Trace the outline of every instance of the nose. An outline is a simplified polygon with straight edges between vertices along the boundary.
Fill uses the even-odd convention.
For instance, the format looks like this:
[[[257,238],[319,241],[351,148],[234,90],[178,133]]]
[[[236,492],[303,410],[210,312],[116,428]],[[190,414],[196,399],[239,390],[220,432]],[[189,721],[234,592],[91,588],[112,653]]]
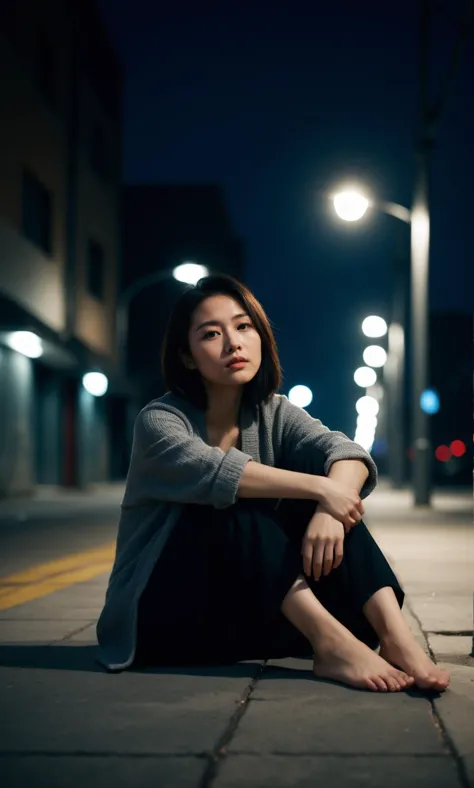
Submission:
[[[227,351],[229,354],[236,351],[241,349],[241,345],[235,340],[233,341],[229,341],[227,348]]]

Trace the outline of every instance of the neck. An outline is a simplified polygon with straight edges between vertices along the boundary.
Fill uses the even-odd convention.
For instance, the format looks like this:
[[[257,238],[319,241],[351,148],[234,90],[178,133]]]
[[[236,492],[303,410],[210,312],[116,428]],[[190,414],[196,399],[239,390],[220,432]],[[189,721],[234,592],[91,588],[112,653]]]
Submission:
[[[226,429],[235,426],[238,422],[238,418],[242,396],[243,386],[235,387],[222,386],[220,387],[207,387],[207,401],[206,418],[207,424],[217,428],[221,428]]]

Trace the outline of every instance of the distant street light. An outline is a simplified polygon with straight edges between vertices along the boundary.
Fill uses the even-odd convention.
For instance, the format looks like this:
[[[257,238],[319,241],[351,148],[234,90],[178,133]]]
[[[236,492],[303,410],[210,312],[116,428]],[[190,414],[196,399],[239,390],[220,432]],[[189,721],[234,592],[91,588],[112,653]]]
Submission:
[[[367,395],[358,399],[356,403],[356,409],[358,414],[356,432],[354,437],[354,441],[370,452],[374,442],[375,434],[378,421],[377,416],[379,409],[379,405],[376,399],[371,396]]]
[[[370,316],[365,318],[362,324],[362,330],[365,336],[373,338],[378,338],[383,336],[387,333],[388,329],[386,321],[382,317],[376,316]]]
[[[126,368],[126,349],[128,338],[129,307],[132,300],[141,292],[148,287],[162,282],[170,278],[174,278],[178,281],[195,286],[199,280],[209,274],[207,267],[196,263],[187,261],[173,268],[161,269],[153,272],[132,283],[129,287],[118,296],[116,311],[117,353],[119,364],[119,368],[123,373]]]
[[[289,393],[288,397],[291,402],[299,407],[304,408],[308,406],[312,402],[313,396],[312,392],[310,388],[304,385],[297,385],[292,387]]]
[[[107,376],[100,372],[89,372],[84,375],[82,379],[82,383],[86,391],[93,396],[98,397],[103,396],[106,392],[108,388],[108,381]]]
[[[187,284],[196,285],[201,278],[208,275],[208,269],[204,266],[191,262],[186,262],[174,268],[172,273],[174,278],[179,281]]]
[[[33,359],[41,357],[43,354],[43,344],[40,337],[35,333],[28,331],[14,331],[8,336],[7,343],[12,349],[28,357]]]
[[[366,197],[363,192],[355,188],[341,191],[331,196],[338,216],[346,221],[355,221],[363,216],[369,206],[395,217],[409,225],[411,234],[410,254],[411,264],[411,306],[412,382],[411,402],[412,406],[412,444],[414,452],[413,471],[413,488],[415,505],[429,505],[431,488],[431,460],[428,417],[420,405],[420,398],[428,383],[428,282],[430,225],[427,198],[426,173],[420,175],[412,210],[396,203],[375,201]],[[400,410],[400,403],[393,403],[389,406]],[[403,364],[397,363],[394,367],[403,368]]]
[[[375,398],[367,395],[362,397],[357,400],[356,405],[356,409],[358,413],[361,417],[372,416],[377,416],[379,409],[379,404]]]
[[[354,373],[354,380],[357,385],[361,387],[366,388],[375,384],[377,379],[377,374],[371,367],[366,366],[364,367],[359,367]]]
[[[384,366],[386,362],[387,358],[387,354],[384,348],[378,345],[371,345],[366,348],[363,353],[363,359],[365,363],[369,367],[374,367],[379,368]]]

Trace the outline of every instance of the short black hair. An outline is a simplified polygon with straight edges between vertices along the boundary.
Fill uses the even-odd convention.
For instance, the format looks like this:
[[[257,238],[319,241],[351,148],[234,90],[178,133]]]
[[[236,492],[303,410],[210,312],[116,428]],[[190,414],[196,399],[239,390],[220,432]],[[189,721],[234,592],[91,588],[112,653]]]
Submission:
[[[276,342],[270,322],[262,306],[247,286],[235,278],[225,274],[214,274],[200,279],[197,284],[186,289],[175,305],[169,319],[162,345],[161,361],[163,378],[168,391],[185,398],[202,410],[207,407],[207,394],[202,378],[198,370],[190,370],[185,367],[181,354],[190,352],[188,336],[193,314],[201,302],[214,295],[226,295],[236,300],[250,317],[261,339],[262,347],[262,358],[260,367],[255,377],[244,386],[243,399],[253,404],[258,404],[268,401],[279,388],[283,380]]]

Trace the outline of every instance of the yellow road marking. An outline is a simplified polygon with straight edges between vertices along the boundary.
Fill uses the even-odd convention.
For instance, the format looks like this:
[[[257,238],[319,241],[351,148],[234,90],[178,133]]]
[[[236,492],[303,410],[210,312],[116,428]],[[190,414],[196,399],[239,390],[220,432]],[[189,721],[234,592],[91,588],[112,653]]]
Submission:
[[[115,554],[115,541],[97,548],[63,557],[59,559],[45,563],[6,577],[0,578],[0,610],[4,610],[47,595],[76,583],[83,582],[111,570]]]

